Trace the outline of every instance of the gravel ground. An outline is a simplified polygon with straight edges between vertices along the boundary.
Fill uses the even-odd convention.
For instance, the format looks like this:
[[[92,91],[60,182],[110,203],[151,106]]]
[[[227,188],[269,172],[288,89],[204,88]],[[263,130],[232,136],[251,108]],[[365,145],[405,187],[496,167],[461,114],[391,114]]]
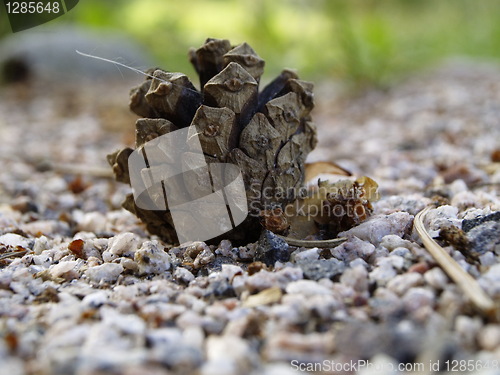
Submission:
[[[217,247],[198,242],[186,247],[172,247],[147,234],[134,216],[119,207],[129,187],[95,175],[108,168],[104,155],[133,141],[134,116],[127,113],[127,93],[134,82],[33,82],[0,90],[0,156],[3,167],[0,174],[0,374],[204,374],[294,374],[309,371],[343,374],[392,374],[400,363],[428,375],[436,370],[465,373],[463,360],[471,360],[468,369],[477,374],[500,374],[500,326],[495,319],[482,316],[430,256],[413,229],[413,217],[431,202],[439,205],[426,216],[426,226],[435,238],[453,226],[464,229],[461,238],[467,246],[441,235],[440,244],[498,303],[500,290],[500,69],[491,65],[456,61],[401,83],[387,92],[371,91],[355,97],[341,96],[328,84],[317,89],[315,121],[318,125],[320,143],[310,160],[334,160],[357,175],[368,175],[379,183],[382,199],[375,203],[372,219],[342,234],[349,240],[335,249],[310,249],[290,247],[267,231],[257,243],[237,248],[224,239]],[[290,254],[290,260],[267,265],[252,261],[267,250]]]

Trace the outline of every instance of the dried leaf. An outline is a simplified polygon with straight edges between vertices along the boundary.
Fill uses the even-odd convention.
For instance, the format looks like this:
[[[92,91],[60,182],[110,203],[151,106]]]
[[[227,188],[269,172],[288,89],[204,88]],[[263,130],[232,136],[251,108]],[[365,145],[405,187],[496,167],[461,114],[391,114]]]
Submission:
[[[248,297],[243,303],[243,307],[251,308],[254,307],[271,304],[280,301],[282,296],[282,292],[280,287],[271,287],[260,292],[256,294],[248,296]]]
[[[68,244],[68,249],[74,254],[76,258],[85,259],[86,259],[84,251],[84,241],[80,239],[75,239],[77,240],[74,240]]]
[[[305,164],[305,181],[313,181],[318,175],[323,174],[332,174],[344,176],[351,176],[352,174],[348,171],[337,164],[332,162],[322,161],[318,161],[320,162],[308,163]]]

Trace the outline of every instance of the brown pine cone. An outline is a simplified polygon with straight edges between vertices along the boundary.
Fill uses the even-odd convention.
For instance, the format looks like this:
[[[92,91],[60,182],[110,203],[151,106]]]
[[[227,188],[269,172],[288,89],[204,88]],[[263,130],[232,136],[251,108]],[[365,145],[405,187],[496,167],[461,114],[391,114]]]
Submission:
[[[234,229],[216,239],[227,238],[240,243],[255,240],[260,234],[261,228],[259,221],[262,211],[283,208],[295,198],[304,181],[304,164],[307,154],[317,145],[316,129],[311,120],[310,113],[313,107],[313,84],[300,80],[294,72],[285,70],[259,93],[259,81],[264,69],[264,62],[246,42],[233,48],[228,40],[208,39],[199,49],[190,51],[189,56],[200,78],[201,91],[197,90],[185,74],[167,72],[160,69],[149,70],[150,75],[143,84],[131,90],[130,109],[143,118],[136,121],[136,148],[157,137],[193,124],[196,128],[207,163],[233,163],[240,168],[244,180],[249,212],[248,217]],[[141,219],[146,225],[149,232],[158,235],[166,241],[174,243],[178,241],[169,210],[151,211],[138,208],[131,193],[122,205]],[[109,155],[108,159],[118,181],[130,184],[127,158],[134,150],[127,148]]]

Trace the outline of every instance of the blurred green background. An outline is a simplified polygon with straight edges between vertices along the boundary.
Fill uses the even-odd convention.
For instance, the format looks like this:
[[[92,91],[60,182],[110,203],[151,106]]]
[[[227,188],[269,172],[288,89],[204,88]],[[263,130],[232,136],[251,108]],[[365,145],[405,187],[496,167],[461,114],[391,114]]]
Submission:
[[[195,75],[186,58],[188,47],[199,47],[206,37],[226,38],[237,44],[246,40],[267,62],[265,79],[275,75],[284,67],[297,68],[302,78],[316,80],[323,78],[339,79],[348,85],[357,88],[371,86],[386,87],[399,78],[449,57],[464,56],[499,60],[500,56],[500,1],[496,0],[260,0],[197,0],[183,1],[161,0],[82,0],[70,13],[50,23],[69,23],[96,29],[108,29],[119,30],[133,38],[150,51],[158,66],[175,71],[181,71]],[[11,31],[3,23],[0,34],[4,36]]]

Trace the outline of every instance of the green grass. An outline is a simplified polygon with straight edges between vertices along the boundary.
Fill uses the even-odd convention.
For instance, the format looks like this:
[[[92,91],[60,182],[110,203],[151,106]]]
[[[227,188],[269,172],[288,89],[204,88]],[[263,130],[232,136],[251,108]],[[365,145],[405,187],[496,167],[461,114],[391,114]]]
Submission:
[[[248,41],[267,62],[265,79],[269,79],[284,67],[296,68],[303,78],[315,80],[326,77],[338,79],[355,88],[370,86],[387,86],[399,78],[448,57],[461,56],[500,60],[500,0],[275,0],[192,0],[186,2],[158,0],[84,0],[77,7],[53,23],[64,22],[82,24],[92,28],[117,29],[129,34],[149,49],[158,65],[194,75],[186,57],[188,47],[201,45],[206,37],[228,38],[234,43]],[[5,26],[0,32],[6,35]]]

